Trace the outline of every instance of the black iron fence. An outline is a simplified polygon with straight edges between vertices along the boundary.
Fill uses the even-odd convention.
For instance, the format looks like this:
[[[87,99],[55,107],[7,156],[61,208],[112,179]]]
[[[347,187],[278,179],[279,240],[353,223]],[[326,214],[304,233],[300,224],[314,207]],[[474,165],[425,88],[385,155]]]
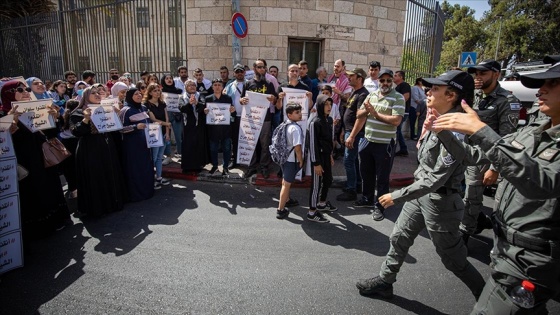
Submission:
[[[434,0],[409,0],[407,3],[407,10],[404,33],[404,44],[401,68],[407,71],[407,81],[412,84],[417,77],[430,77],[434,75],[434,71],[440,59],[442,45],[444,26],[444,18],[438,1]]]

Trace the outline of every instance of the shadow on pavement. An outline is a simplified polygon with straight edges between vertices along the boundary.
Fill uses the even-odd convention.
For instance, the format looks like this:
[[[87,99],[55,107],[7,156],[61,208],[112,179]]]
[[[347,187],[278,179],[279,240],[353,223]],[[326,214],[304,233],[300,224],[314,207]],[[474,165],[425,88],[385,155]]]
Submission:
[[[392,304],[401,308],[409,312],[420,315],[448,315],[445,313],[443,313],[433,308],[418,301],[408,299],[401,296],[396,295],[391,299],[384,299],[377,296],[369,296],[361,295],[367,298],[383,301]]]
[[[1,276],[0,291],[0,309],[2,314],[39,314],[40,307],[57,296],[84,275],[84,260],[85,252],[83,248],[89,237],[83,236],[84,225],[80,222],[57,232],[46,239],[30,241],[26,243],[24,250],[25,267],[11,271]]]

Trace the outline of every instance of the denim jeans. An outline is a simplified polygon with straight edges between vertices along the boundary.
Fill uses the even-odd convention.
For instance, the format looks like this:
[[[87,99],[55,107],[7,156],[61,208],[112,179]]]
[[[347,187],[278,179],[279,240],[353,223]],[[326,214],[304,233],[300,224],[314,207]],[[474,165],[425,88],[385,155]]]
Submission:
[[[357,184],[362,182],[361,176],[359,170],[358,145],[360,140],[364,136],[359,134],[355,138],[352,150],[347,147],[345,148],[344,159],[344,165],[346,173],[347,179],[346,185],[346,189],[356,191]],[[344,137],[345,141],[349,136],[351,132],[346,130]]]
[[[172,124],[172,128],[174,135],[176,143],[176,152],[181,153],[182,143],[182,135],[184,126],[182,117],[180,120],[174,119],[171,120]]]
[[[228,138],[220,140],[209,140],[210,152],[210,157],[212,165],[216,167],[218,166],[218,152],[221,144],[223,155],[223,167],[227,169],[231,156],[231,146],[232,142],[231,138]]]
[[[152,158],[152,160],[155,166],[156,170],[156,178],[161,178],[162,174],[162,166],[163,156],[165,148],[165,146],[163,146],[159,147],[151,148]]]
[[[397,141],[399,145],[399,151],[404,152],[408,152],[407,146],[403,135],[402,132],[402,125],[406,122],[408,115],[408,113],[406,113],[401,122],[397,128],[397,134],[396,132],[397,137]]]

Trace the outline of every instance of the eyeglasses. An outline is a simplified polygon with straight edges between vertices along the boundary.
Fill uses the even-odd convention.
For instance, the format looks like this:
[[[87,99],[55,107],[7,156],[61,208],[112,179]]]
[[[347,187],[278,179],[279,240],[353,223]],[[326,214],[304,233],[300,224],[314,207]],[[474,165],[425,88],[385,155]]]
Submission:
[[[16,92],[23,93],[25,91],[30,92],[31,90],[31,89],[27,87],[23,88],[25,87],[16,87],[18,88],[14,88],[9,90],[10,92],[15,94]]]
[[[394,81],[391,79],[380,79],[378,80],[380,84],[381,82],[382,84],[386,82],[388,83],[392,83]]]

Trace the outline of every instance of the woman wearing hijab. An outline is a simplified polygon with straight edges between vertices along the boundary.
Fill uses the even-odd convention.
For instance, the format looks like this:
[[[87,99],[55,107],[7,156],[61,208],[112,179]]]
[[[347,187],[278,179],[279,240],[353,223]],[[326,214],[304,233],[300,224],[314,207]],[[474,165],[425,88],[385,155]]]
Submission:
[[[53,83],[52,88],[53,89],[48,92],[49,96],[49,97],[53,99],[53,103],[60,107],[61,107],[61,115],[64,114],[65,105],[66,103],[70,98],[66,93],[67,88],[65,82],[61,80],[58,80]]]
[[[129,89],[128,85],[122,82],[116,82],[111,89],[111,98],[118,98],[119,100],[119,109],[122,109],[124,105],[124,102],[127,90]]]
[[[172,126],[171,126],[175,139],[176,149],[174,153],[171,150],[171,145],[167,143],[165,148],[164,153],[167,156],[162,165],[166,165],[171,162],[171,158],[175,155],[180,155],[182,143],[183,123],[183,114],[175,112],[168,112],[169,120]],[[173,76],[170,74],[165,74],[161,80],[162,91],[163,93],[182,94],[183,90],[176,88],[174,84]]]
[[[47,91],[46,87],[42,80],[36,77],[30,77],[26,79],[27,84],[31,89],[32,92],[37,99],[46,99],[51,97]]]
[[[126,190],[116,147],[112,135],[108,133],[99,133],[91,119],[92,109],[88,108],[88,104],[100,104],[101,98],[96,88],[90,87],[83,90],[83,94],[79,104],[70,117],[70,129],[73,135],[79,138],[76,154],[78,201],[78,210],[84,215],[99,216],[109,213],[122,210],[126,197]]]
[[[125,101],[125,105],[119,114],[120,119],[123,124],[122,161],[129,196],[129,200],[134,202],[148,199],[154,196],[154,178],[152,157],[150,149],[148,148],[144,130],[150,122],[146,106],[142,106],[142,93],[137,89],[134,88],[127,91]]]
[[[72,98],[77,100],[79,101],[81,100],[84,89],[89,86],[86,82],[82,81],[78,81],[74,86]]]
[[[33,133],[18,120],[16,130],[12,135],[12,139],[17,161],[21,165],[29,171],[29,175],[19,182],[20,204],[23,238],[40,238],[48,235],[57,229],[62,228],[69,219],[69,213],[59,176],[56,167],[45,168],[42,147],[47,138],[56,137],[57,129],[55,128]],[[13,80],[4,84],[0,92],[4,112],[11,114],[12,108],[11,103],[18,101],[30,101],[30,91],[21,81]],[[53,107],[49,111],[56,121],[59,115],[57,109]]]
[[[183,138],[181,152],[182,156],[181,165],[183,172],[200,172],[208,162],[209,158],[206,136],[206,116],[204,113],[205,105],[200,95],[196,90],[196,82],[190,79],[185,82],[186,90],[179,99],[179,106],[180,110],[184,115],[184,121]]]

